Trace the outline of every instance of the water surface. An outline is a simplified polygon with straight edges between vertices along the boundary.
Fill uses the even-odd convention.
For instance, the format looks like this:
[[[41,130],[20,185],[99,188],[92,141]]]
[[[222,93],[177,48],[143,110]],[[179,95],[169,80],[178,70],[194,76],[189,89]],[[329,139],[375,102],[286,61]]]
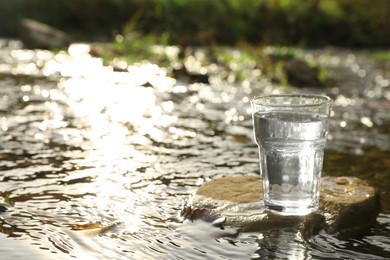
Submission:
[[[223,82],[217,74],[212,76],[209,84],[190,84],[169,78],[165,70],[147,62],[128,67],[128,72],[115,72],[108,66],[103,66],[102,61],[89,55],[87,45],[72,45],[68,52],[31,51],[21,49],[18,41],[0,41],[0,202],[9,209],[0,215],[0,250],[6,259],[86,259],[194,259],[198,258],[219,259],[262,259],[266,258],[311,259],[390,259],[390,208],[387,200],[383,200],[383,209],[371,230],[356,236],[329,235],[322,231],[311,239],[304,239],[298,231],[293,229],[278,229],[255,233],[238,233],[233,229],[221,229],[206,222],[183,220],[179,215],[185,201],[202,183],[210,179],[231,175],[244,175],[258,173],[258,150],[253,138],[249,98],[263,93],[303,92],[330,95],[335,101],[324,165],[324,175],[352,175],[361,177],[377,187],[383,197],[387,197],[390,177],[390,112],[389,64],[374,62],[366,52],[331,49],[307,51],[307,55],[320,61],[337,83],[334,88],[297,90],[276,85],[261,77],[238,83]],[[96,229],[87,230],[87,223]]]

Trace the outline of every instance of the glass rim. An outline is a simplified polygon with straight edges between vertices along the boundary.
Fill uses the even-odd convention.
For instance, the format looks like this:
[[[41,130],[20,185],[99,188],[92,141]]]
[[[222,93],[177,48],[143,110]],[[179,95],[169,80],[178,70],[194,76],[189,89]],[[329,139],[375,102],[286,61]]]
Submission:
[[[252,104],[273,107],[315,107],[324,105],[329,104],[331,104],[332,100],[329,96],[317,94],[268,94],[270,95],[265,95],[255,96],[250,100]],[[261,99],[265,100],[269,98],[283,98],[281,97],[285,97],[290,98],[290,97],[311,98],[315,98],[320,99],[319,101],[314,103],[308,104],[283,104],[273,103],[261,102],[257,102],[255,101],[260,101]]]

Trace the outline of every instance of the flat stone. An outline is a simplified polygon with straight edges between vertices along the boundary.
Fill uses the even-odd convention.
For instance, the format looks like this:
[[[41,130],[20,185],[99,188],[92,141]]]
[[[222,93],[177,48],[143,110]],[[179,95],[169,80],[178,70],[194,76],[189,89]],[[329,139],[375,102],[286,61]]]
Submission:
[[[258,231],[288,227],[297,227],[305,237],[311,236],[323,229],[329,233],[343,233],[363,231],[373,225],[379,212],[380,203],[377,191],[365,182],[355,177],[322,177],[320,192],[320,205],[318,210],[306,216],[284,216],[272,213],[266,210],[262,201],[262,186],[260,176],[237,176],[233,177],[224,177],[205,182],[188,201],[183,211],[183,217],[194,218],[194,214],[213,219],[217,216],[225,217],[224,225],[238,228],[242,232]]]

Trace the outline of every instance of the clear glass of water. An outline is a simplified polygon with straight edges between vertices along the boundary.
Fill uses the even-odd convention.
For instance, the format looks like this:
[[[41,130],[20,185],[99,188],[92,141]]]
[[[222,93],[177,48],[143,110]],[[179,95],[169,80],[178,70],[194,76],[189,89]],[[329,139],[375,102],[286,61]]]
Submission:
[[[319,201],[319,187],[323,161],[324,150],[328,132],[328,124],[332,101],[329,97],[318,95],[283,94],[254,97],[251,101],[255,140],[259,148],[260,160],[260,171],[262,178],[265,208],[274,212],[284,215],[305,215],[317,210]]]

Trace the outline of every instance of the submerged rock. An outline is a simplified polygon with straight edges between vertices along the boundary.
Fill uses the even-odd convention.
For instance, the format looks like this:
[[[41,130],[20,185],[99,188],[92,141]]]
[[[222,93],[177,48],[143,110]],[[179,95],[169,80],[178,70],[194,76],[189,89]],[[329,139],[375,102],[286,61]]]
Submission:
[[[238,228],[242,232],[260,231],[278,228],[293,227],[299,228],[304,237],[308,237],[317,233],[322,229],[329,233],[341,233],[364,230],[374,224],[379,211],[379,198],[375,189],[360,179],[353,177],[323,177],[321,181],[321,189],[320,206],[317,211],[306,216],[284,216],[272,213],[266,210],[262,201],[261,179],[257,176],[239,176],[235,177],[225,177],[209,181],[203,184],[190,199],[184,209],[183,214],[186,218],[191,218],[201,210],[210,220],[222,215],[225,219],[224,225]]]
[[[22,40],[24,48],[37,49],[48,49],[65,48],[69,46],[71,42],[71,37],[64,32],[58,29],[52,27],[48,25],[34,20],[28,19],[22,19],[20,25],[19,34],[20,32],[20,39]]]

